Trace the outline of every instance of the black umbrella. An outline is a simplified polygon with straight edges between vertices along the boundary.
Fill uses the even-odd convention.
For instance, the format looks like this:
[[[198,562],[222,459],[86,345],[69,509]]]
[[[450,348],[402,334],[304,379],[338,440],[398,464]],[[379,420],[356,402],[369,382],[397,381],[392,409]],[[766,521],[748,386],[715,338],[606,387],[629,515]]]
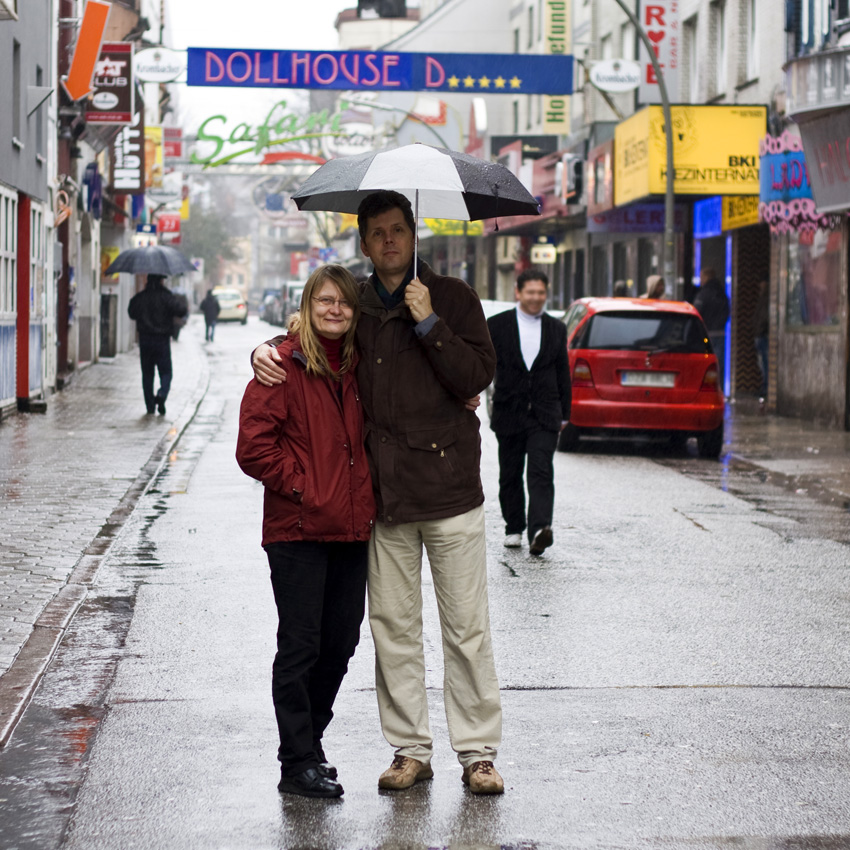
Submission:
[[[538,202],[514,175],[504,166],[463,153],[421,144],[411,145],[330,160],[315,171],[292,197],[300,210],[320,210],[355,214],[363,198],[379,190],[394,190],[408,197],[414,206],[417,224],[419,217],[468,221],[507,216],[539,214]]]
[[[122,272],[134,274],[150,274],[168,276],[178,275],[196,270],[193,264],[179,251],[173,247],[162,245],[154,245],[130,249],[121,252],[106,270],[104,275],[110,275]]]
[[[421,217],[460,220],[476,220],[506,216],[539,214],[538,202],[512,173],[501,164],[483,160],[467,154],[421,144],[407,146],[334,159],[321,166],[293,196],[299,209],[356,213],[362,199],[377,190],[394,190],[407,195],[413,204],[418,193]]]

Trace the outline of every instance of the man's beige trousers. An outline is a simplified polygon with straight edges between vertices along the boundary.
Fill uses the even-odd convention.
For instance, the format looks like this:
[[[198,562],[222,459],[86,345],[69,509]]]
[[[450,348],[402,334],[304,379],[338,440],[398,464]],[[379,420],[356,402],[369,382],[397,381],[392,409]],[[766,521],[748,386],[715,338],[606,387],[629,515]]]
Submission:
[[[399,754],[429,763],[433,747],[429,721],[425,682],[422,623],[422,550],[424,545],[431,567],[441,626],[444,662],[444,699],[451,744],[464,768],[480,760],[493,760],[501,740],[501,705],[490,634],[487,586],[484,511],[483,506],[453,518],[388,526],[377,522],[370,543],[368,589],[370,622],[376,650],[376,684],[383,735]]]

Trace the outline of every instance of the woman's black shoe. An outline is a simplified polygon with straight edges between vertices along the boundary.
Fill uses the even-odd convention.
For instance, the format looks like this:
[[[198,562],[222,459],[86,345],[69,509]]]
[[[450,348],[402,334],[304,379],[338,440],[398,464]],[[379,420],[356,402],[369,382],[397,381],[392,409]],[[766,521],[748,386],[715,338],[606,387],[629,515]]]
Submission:
[[[335,766],[327,762],[318,763],[317,769],[320,775],[330,779],[337,779],[338,773]]]
[[[312,767],[296,775],[287,777],[282,777],[278,786],[278,790],[283,793],[289,793],[307,797],[326,798],[335,798],[343,795],[344,789],[339,783],[332,779],[322,775],[317,767]]]

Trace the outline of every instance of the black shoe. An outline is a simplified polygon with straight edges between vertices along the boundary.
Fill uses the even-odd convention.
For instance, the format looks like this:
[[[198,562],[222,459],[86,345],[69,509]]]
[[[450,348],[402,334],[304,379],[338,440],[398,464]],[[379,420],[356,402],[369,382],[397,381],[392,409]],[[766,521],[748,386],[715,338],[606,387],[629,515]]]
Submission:
[[[317,798],[336,798],[343,795],[344,789],[338,782],[322,775],[316,767],[311,767],[301,773],[287,777],[282,777],[278,786],[279,792]]]
[[[161,415],[165,415],[166,411],[165,404],[165,399],[157,395],[155,399],[157,406],[158,413]]]
[[[323,777],[335,780],[338,776],[338,772],[335,766],[327,762],[320,762],[317,767],[318,773]]]
[[[533,555],[541,555],[545,549],[552,545],[553,541],[553,536],[551,527],[544,527],[535,533],[530,545],[530,553]]]

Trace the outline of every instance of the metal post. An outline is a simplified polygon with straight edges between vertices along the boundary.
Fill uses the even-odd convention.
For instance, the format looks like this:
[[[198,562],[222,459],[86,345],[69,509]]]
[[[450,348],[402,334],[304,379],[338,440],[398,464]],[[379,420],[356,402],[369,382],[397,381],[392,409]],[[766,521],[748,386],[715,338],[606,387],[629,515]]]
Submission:
[[[673,135],[670,103],[663,73],[652,44],[635,14],[626,5],[624,0],[616,0],[616,2],[634,25],[639,36],[647,50],[655,72],[661,97],[665,129],[666,147],[665,217],[665,228],[662,249],[662,266],[665,283],[675,292],[675,281],[673,265],[674,247],[674,184],[675,172],[673,150]]]

